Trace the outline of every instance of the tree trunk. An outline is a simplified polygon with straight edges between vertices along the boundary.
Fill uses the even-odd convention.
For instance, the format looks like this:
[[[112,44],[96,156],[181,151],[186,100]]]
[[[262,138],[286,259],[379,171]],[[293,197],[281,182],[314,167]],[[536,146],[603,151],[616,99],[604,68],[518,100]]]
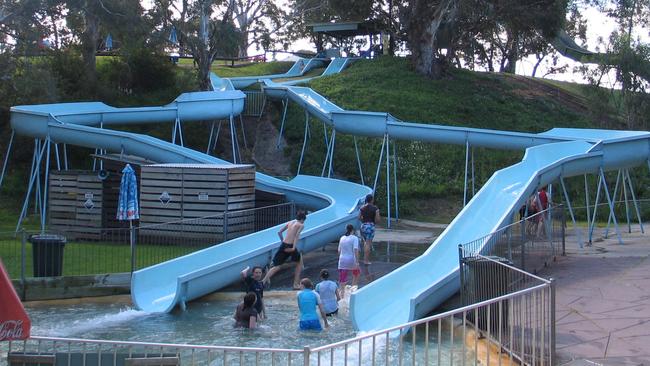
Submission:
[[[85,28],[82,34],[82,55],[85,66],[87,79],[91,90],[94,90],[94,86],[96,83],[96,59],[97,41],[99,38],[99,32],[100,22],[98,17],[89,10],[84,11],[84,22]]]
[[[457,0],[443,0],[437,5],[431,5],[428,0],[419,0],[412,6],[409,34],[410,46],[412,50],[414,67],[417,72],[435,79],[440,79],[448,67],[449,62],[447,57],[439,52],[438,32],[443,22],[452,20],[457,7]]]

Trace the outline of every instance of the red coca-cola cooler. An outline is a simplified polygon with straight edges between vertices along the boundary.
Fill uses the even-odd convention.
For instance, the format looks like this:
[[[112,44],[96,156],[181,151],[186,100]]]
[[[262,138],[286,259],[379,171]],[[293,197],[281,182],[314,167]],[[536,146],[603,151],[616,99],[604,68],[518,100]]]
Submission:
[[[0,262],[0,341],[4,341],[25,339],[29,338],[31,323],[29,318],[26,312],[1,261]]]

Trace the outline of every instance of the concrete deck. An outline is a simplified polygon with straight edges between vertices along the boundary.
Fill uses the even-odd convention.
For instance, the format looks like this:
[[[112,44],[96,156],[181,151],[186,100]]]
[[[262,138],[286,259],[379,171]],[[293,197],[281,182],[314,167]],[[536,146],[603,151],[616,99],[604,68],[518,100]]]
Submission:
[[[580,248],[572,236],[567,237],[567,256],[558,258],[557,262],[553,263],[545,275],[553,277],[556,281],[556,355],[558,365],[650,365],[650,291],[650,233],[641,234],[638,223],[629,234],[624,227],[623,244],[619,244],[615,234],[611,229],[609,239],[603,239],[599,229],[592,246]]]

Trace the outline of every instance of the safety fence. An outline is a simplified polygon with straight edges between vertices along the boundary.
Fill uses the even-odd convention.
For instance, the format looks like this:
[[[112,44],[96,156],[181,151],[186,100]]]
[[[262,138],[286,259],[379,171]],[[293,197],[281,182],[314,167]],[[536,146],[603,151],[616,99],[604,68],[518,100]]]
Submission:
[[[263,112],[265,101],[265,97],[264,92],[261,91],[251,90],[244,91],[246,98],[242,115],[249,116],[260,117]]]
[[[561,206],[555,206],[507,226],[497,231],[471,242],[459,245],[459,262],[461,286],[461,301],[463,305],[472,304],[536,288],[544,289],[529,297],[522,297],[513,302],[494,304],[469,315],[467,319],[486,338],[493,338],[498,334],[500,348],[511,354],[522,364],[539,365],[552,364],[555,347],[555,299],[554,287],[551,280],[547,280],[530,273],[539,271],[553,261],[558,254],[563,255],[565,251],[565,226],[564,211]]]
[[[479,253],[485,256],[491,256],[500,258],[508,263],[529,273],[536,273],[554,260],[557,255],[564,255],[566,250],[565,234],[566,230],[566,219],[564,205],[554,206],[518,221],[513,216],[513,223],[497,231],[462,245],[464,251],[470,253]]]
[[[24,230],[19,232],[0,232],[0,255],[12,279],[23,279],[31,277],[72,276],[128,272],[143,268],[191,253],[231,239],[268,228],[290,220],[295,214],[295,204],[290,202],[281,204],[251,209],[227,212],[213,216],[142,226],[137,226],[115,229],[101,229],[98,240],[89,240],[73,237],[67,238],[65,232],[46,231],[47,235],[43,236],[38,232]]]

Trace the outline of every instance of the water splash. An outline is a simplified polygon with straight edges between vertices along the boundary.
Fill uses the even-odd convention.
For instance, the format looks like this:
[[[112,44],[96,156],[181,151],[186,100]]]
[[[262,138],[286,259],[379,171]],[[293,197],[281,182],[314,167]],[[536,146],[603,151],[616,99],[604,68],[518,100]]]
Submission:
[[[60,337],[72,337],[77,335],[81,335],[87,332],[100,328],[106,328],[117,325],[150,315],[152,314],[146,312],[129,308],[120,310],[118,313],[107,314],[74,320],[70,324],[69,320],[61,320],[56,322],[43,325],[39,324],[33,326],[32,331],[33,335],[37,335]]]

